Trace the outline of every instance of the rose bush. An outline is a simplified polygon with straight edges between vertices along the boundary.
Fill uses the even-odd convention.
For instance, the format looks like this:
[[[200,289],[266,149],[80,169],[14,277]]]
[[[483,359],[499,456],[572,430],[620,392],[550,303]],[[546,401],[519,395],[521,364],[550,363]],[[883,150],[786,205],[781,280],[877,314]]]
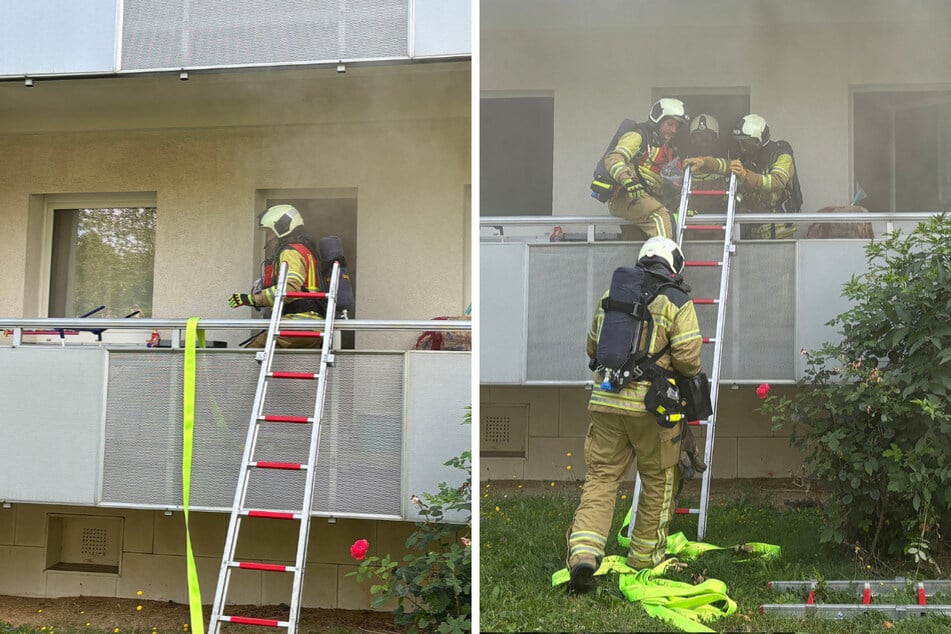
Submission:
[[[869,271],[845,284],[843,294],[854,306],[831,321],[843,338],[837,343],[827,343],[816,351],[803,351],[806,363],[799,389],[791,397],[767,396],[760,410],[772,418],[774,429],[790,428],[793,445],[802,450],[811,475],[832,493],[823,509],[827,525],[819,537],[824,541],[862,545],[871,555],[908,553],[918,563],[933,563],[930,547],[940,544],[940,531],[951,519],[951,319],[951,220],[943,214],[923,223],[909,235],[890,234],[866,247]]]
[[[471,452],[467,451],[443,464],[464,471],[467,477],[461,486],[453,487],[441,482],[437,493],[410,497],[426,521],[417,523],[417,528],[406,541],[406,546],[411,552],[399,562],[386,555],[382,557],[366,556],[370,544],[358,539],[351,548],[352,557],[361,561],[360,569],[347,574],[361,582],[372,578],[375,582],[371,585],[372,605],[378,608],[393,598],[399,603],[393,614],[396,625],[408,627],[410,632],[427,631],[460,634],[471,631]],[[447,511],[462,516],[463,524],[454,524],[444,521]],[[471,410],[467,410],[463,424],[471,424]],[[365,550],[360,542],[366,543]]]

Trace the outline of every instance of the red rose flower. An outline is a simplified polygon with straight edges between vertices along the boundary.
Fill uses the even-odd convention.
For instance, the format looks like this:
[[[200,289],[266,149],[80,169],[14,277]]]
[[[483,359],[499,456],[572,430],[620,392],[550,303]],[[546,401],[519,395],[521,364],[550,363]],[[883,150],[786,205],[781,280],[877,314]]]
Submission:
[[[350,549],[351,554],[354,559],[358,561],[364,560],[368,551],[370,546],[368,541],[364,539],[361,539],[354,542]]]
[[[756,394],[759,399],[766,399],[770,391],[770,385],[764,383],[759,386],[756,390]]]

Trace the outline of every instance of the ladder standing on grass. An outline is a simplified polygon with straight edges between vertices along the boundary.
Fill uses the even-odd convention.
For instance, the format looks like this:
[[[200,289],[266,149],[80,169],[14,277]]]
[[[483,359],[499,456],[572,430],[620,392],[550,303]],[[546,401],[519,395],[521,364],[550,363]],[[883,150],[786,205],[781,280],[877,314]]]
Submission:
[[[705,190],[691,191],[691,171],[689,167],[685,171],[678,216],[676,242],[681,248],[685,230],[723,231],[722,261],[695,261],[685,260],[684,267],[720,267],[719,295],[715,298],[693,298],[694,305],[717,305],[715,336],[702,338],[704,344],[712,343],[714,347],[713,361],[710,376],[712,414],[708,419],[688,422],[691,426],[706,427],[704,450],[704,462],[708,465],[702,476],[700,508],[675,508],[675,514],[699,514],[697,539],[702,541],[706,529],[717,407],[723,336],[730,267],[730,257],[736,253],[733,241],[733,227],[736,197],[736,176],[731,174],[729,190]],[[691,224],[687,213],[690,196],[724,196],[727,200],[726,221],[724,225]],[[630,515],[629,536],[633,536],[633,532],[638,503],[641,492],[641,479],[637,474]]]
[[[286,628],[289,634],[296,634],[298,624],[309,533],[322,413],[326,393],[328,368],[333,365],[333,354],[331,350],[341,264],[334,261],[329,292],[287,292],[287,263],[281,263],[276,293],[264,350],[256,353],[261,366],[233,505],[208,630],[210,634],[219,634],[222,623],[230,623]],[[293,577],[288,620],[284,620],[224,615],[232,570],[237,568],[262,571],[292,573]],[[247,516],[275,520],[299,520],[300,526],[295,563],[291,565],[238,561],[234,559],[241,524]],[[300,509],[252,509],[245,506],[251,472],[256,470],[301,471],[305,473],[304,493]],[[306,464],[255,460],[255,451],[260,425],[274,423],[310,424],[310,442]],[[264,402],[270,380],[317,380],[312,418],[264,413]],[[322,337],[319,372],[298,372],[272,371],[277,337]],[[279,330],[285,298],[296,299],[328,299],[323,330]]]

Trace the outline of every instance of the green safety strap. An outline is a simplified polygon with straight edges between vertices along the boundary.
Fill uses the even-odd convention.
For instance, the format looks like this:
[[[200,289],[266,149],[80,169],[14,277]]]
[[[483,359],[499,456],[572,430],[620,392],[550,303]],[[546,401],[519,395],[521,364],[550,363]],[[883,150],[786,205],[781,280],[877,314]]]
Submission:
[[[187,576],[191,629],[194,634],[204,634],[204,629],[200,588],[189,531],[189,500],[195,414],[196,353],[196,338],[199,347],[204,347],[205,343],[204,331],[197,328],[200,317],[188,318],[186,326],[183,378],[183,425],[182,466],[183,508],[186,536]]]
[[[744,553],[755,555],[755,558],[769,560],[781,558],[781,550],[779,546],[765,543],[753,542],[727,547],[721,547],[702,542],[690,542],[681,531],[668,536],[666,554],[675,556],[684,561],[693,561],[706,552],[718,550],[732,550],[737,553]],[[618,533],[617,542],[626,549],[630,546],[630,539],[627,535],[631,514],[629,510]],[[740,562],[750,561],[751,559],[736,560]]]
[[[706,543],[689,541],[681,531],[668,537],[666,552],[669,557],[653,568],[638,571],[629,567],[624,557],[617,555],[604,557],[595,575],[618,573],[620,590],[629,601],[639,603],[649,616],[666,622],[685,632],[714,632],[702,623],[719,619],[737,612],[737,604],[728,596],[726,584],[716,579],[708,579],[696,585],[663,577],[669,567],[677,563],[679,559],[690,561],[707,552],[718,550],[727,550],[754,555],[761,559],[778,559],[782,551],[779,546],[756,542],[725,548]],[[552,587],[567,583],[570,579],[570,571],[566,568],[552,574]]]

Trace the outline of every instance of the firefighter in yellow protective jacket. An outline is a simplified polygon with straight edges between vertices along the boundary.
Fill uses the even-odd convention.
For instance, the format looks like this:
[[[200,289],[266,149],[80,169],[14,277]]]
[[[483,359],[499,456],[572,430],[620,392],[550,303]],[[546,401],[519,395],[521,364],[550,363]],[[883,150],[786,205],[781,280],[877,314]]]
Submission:
[[[656,236],[670,237],[672,233],[672,219],[670,213],[661,199],[663,191],[661,172],[669,162],[678,161],[674,139],[681,127],[689,121],[683,102],[672,98],[662,98],[653,105],[649,116],[650,122],[647,126],[640,126],[620,137],[616,146],[604,156],[604,165],[612,179],[621,185],[609,201],[609,210],[612,215],[629,219],[649,237]]]
[[[233,308],[248,306],[263,308],[274,305],[281,262],[287,262],[287,292],[315,292],[320,290],[319,272],[314,241],[304,230],[303,220],[298,210],[291,205],[282,204],[270,207],[258,216],[258,228],[266,231],[265,259],[262,264],[261,289],[255,289],[251,294],[235,293],[229,299],[229,305]],[[323,320],[324,307],[318,299],[296,299],[284,302],[282,318]],[[286,337],[277,337],[277,347],[315,348],[321,346],[320,338]],[[264,348],[268,332],[264,331],[246,345],[250,348]]]
[[[715,117],[706,113],[701,113],[692,118],[690,122],[689,148],[691,157],[713,156],[717,154],[720,143],[719,138],[719,123]],[[723,174],[704,172],[697,172],[692,174],[691,191],[703,190],[708,191],[724,191],[728,189],[729,179]],[[690,214],[697,213],[724,213],[726,208],[723,196],[691,196],[690,201]],[[684,160],[684,166],[688,164],[689,160]],[[694,234],[695,239],[699,238]]]
[[[638,570],[655,566],[665,558],[668,524],[675,510],[674,498],[680,486],[682,440],[687,427],[683,420],[668,428],[659,424],[659,418],[644,405],[651,381],[631,381],[618,392],[599,389],[603,376],[596,370],[593,392],[588,405],[591,419],[584,446],[587,473],[581,500],[568,533],[568,567],[571,577],[569,592],[585,592],[593,586],[593,574],[600,565],[611,526],[618,487],[628,475],[635,457],[642,486],[627,563]],[[651,359],[664,370],[693,378],[701,369],[701,339],[695,308],[680,283],[664,285],[648,306],[654,323],[647,349]],[[667,238],[655,237],[645,242],[638,256],[638,266],[647,269],[645,276],[657,276],[663,281],[679,282],[684,260],[677,244]],[[595,359],[605,314],[600,302],[587,337],[588,356]]]
[[[709,156],[684,159],[684,166],[689,166],[699,174],[711,174],[728,176],[731,172],[737,176],[738,194],[741,211],[760,213],[784,213],[801,211],[802,197],[795,165],[792,148],[787,141],[770,141],[770,130],[764,118],[754,113],[743,117],[733,131],[733,151],[737,157],[730,161]],[[794,223],[772,223],[759,225],[742,225],[740,237],[758,239],[779,239],[792,238],[797,230]]]

